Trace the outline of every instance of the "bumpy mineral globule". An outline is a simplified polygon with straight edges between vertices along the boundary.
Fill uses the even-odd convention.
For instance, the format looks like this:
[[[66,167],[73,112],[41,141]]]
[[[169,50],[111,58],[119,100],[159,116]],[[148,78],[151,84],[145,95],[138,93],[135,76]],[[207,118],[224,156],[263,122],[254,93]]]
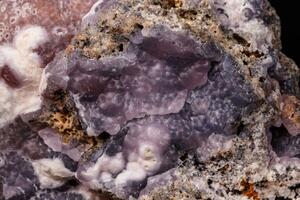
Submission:
[[[155,0],[119,1],[115,0],[99,1],[72,1],[44,2],[36,0],[20,3],[27,6],[28,14],[24,5],[15,21],[10,11],[18,7],[17,3],[0,3],[5,25],[9,20],[14,22],[4,31],[32,22],[31,26],[24,26],[16,35],[1,37],[4,29],[0,26],[0,39],[10,42],[0,46],[0,100],[0,171],[0,198],[9,199],[130,199],[195,199],[199,198],[216,199],[268,198],[273,199],[284,197],[296,198],[300,161],[299,68],[280,52],[279,29],[278,17],[266,0]],[[51,16],[46,20],[46,12]]]

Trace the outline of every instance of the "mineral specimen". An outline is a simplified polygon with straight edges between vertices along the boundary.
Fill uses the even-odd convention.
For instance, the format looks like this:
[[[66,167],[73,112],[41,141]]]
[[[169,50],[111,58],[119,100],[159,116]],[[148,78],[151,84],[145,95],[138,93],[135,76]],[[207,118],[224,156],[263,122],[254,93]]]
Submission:
[[[22,113],[31,112],[39,108],[40,104],[40,99],[38,91],[42,70],[54,57],[56,53],[66,48],[76,31],[81,19],[91,6],[97,0],[88,0],[83,3],[79,0],[71,1],[67,1],[61,0],[57,1],[53,0],[49,1],[33,0],[6,0],[0,2],[0,90],[1,101],[0,114],[0,126],[3,126],[6,122],[14,119],[18,114]]]
[[[281,52],[279,19],[267,0],[100,0],[96,2],[62,1],[55,7],[52,3],[48,12],[54,11],[50,21],[38,23],[31,17],[20,20],[36,24],[21,28],[9,43],[0,45],[0,102],[0,199],[129,199],[276,199],[300,199],[300,109],[299,68]],[[41,2],[36,0],[31,2],[44,17],[45,11]],[[70,10],[64,15],[54,15],[61,12],[66,2]],[[65,34],[57,34],[61,28]]]

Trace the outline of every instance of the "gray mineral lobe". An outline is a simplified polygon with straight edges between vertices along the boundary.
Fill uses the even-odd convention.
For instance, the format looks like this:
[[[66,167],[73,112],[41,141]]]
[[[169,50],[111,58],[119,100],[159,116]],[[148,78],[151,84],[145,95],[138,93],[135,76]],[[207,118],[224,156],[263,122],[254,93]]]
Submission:
[[[296,64],[281,52],[280,19],[267,0],[101,0],[83,3],[73,2],[78,6],[78,13],[67,13],[71,16],[76,16],[71,23],[79,25],[71,41],[67,35],[58,37],[49,50],[49,40],[57,37],[47,31],[50,26],[27,26],[16,34],[10,44],[0,45],[0,141],[0,200],[19,200],[100,200],[104,199],[179,200],[209,199],[218,200],[276,200],[281,199],[300,200],[300,90],[299,86],[300,72]],[[82,14],[86,8],[95,2],[88,13]],[[50,24],[61,22],[58,17]]]

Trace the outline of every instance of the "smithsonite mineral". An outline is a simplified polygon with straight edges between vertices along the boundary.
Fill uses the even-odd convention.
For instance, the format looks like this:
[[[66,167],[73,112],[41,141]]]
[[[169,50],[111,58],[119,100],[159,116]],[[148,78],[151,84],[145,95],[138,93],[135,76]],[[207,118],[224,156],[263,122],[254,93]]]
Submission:
[[[208,200],[277,200],[281,199],[294,200],[300,199],[300,72],[296,64],[281,52],[279,18],[267,0],[124,0],[74,1],[8,0],[0,3],[1,16],[4,20],[0,24],[0,141],[0,199],[11,200],[102,200],[106,199],[177,200],[203,199]]]

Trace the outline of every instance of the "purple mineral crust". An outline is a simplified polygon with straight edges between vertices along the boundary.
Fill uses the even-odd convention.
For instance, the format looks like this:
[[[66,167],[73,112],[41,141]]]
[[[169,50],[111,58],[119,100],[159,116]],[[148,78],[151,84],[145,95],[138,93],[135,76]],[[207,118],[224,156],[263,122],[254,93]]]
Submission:
[[[39,180],[34,170],[35,162],[46,159],[52,160],[53,159],[61,159],[65,166],[66,170],[73,171],[77,169],[77,163],[73,161],[67,156],[58,152],[53,151],[44,143],[42,139],[37,136],[31,129],[21,118],[17,118],[13,123],[5,127],[1,127],[0,134],[1,143],[0,141],[1,159],[0,170],[1,178],[2,194],[4,199],[28,199],[36,193],[41,188],[43,188],[43,183],[46,187],[48,183]],[[73,177],[59,177],[59,174],[56,178],[58,179],[58,187]],[[54,172],[53,176],[55,176]]]
[[[131,38],[131,42],[128,48],[121,55],[110,58],[106,58],[95,61],[79,58],[75,55],[66,63],[54,64],[47,68],[45,73],[49,75],[47,81],[54,84],[49,84],[49,90],[56,89],[61,89],[70,91],[76,102],[83,120],[88,126],[88,133],[92,135],[98,135],[104,131],[112,135],[117,134],[120,129],[126,122],[135,118],[139,118],[149,115],[164,115],[172,113],[178,113],[182,108],[185,102],[188,92],[194,88],[203,86],[207,81],[207,74],[210,68],[211,64],[217,58],[205,58],[201,53],[201,45],[195,41],[186,34],[175,33],[168,30],[164,31],[157,31],[151,30],[148,37],[144,37],[140,31],[136,35]],[[56,84],[56,80],[63,74],[57,74],[58,70],[64,73],[64,79],[60,81],[60,85]],[[66,66],[67,70],[63,71],[62,66]],[[164,28],[159,26],[158,30]]]
[[[161,26],[142,30],[138,29],[129,38],[129,45],[119,55],[96,60],[92,60],[79,56],[76,52],[67,59],[63,58],[53,62],[45,71],[47,78],[47,87],[44,93],[46,97],[58,90],[67,90],[73,98],[81,118],[85,125],[88,134],[98,136],[105,132],[113,135],[112,140],[121,137],[125,138],[117,143],[108,143],[103,152],[95,164],[88,162],[77,173],[77,178],[94,189],[104,189],[115,193],[119,196],[125,198],[131,195],[137,196],[140,190],[145,186],[147,178],[167,170],[176,166],[176,161],[181,152],[194,152],[211,133],[230,135],[236,133],[240,118],[249,112],[258,100],[250,87],[236,69],[238,65],[231,56],[225,53],[214,42],[202,43],[197,41],[185,32],[178,32],[172,31],[165,27]]]
[[[280,46],[277,17],[267,1],[261,0],[205,0],[139,0],[133,1],[99,0],[83,18],[83,13],[94,1],[66,3],[62,1],[60,5],[67,8],[66,15],[57,15],[62,9],[48,2],[52,15],[49,23],[42,21],[37,24],[45,27],[31,26],[21,30],[13,39],[7,36],[11,44],[0,46],[0,90],[2,95],[0,111],[0,199],[62,200],[138,198],[143,199],[223,199],[262,198],[276,199],[279,190],[287,197],[296,198],[297,185],[300,181],[299,174],[300,152],[299,69],[279,51]],[[35,8],[44,15],[45,8],[40,1],[30,1]],[[69,35],[73,34],[82,17],[81,29],[69,45]],[[17,19],[18,23],[34,21],[29,13],[24,19]],[[63,37],[56,26],[67,30]],[[5,9],[13,5],[4,3]],[[68,46],[64,52],[58,52]]]

